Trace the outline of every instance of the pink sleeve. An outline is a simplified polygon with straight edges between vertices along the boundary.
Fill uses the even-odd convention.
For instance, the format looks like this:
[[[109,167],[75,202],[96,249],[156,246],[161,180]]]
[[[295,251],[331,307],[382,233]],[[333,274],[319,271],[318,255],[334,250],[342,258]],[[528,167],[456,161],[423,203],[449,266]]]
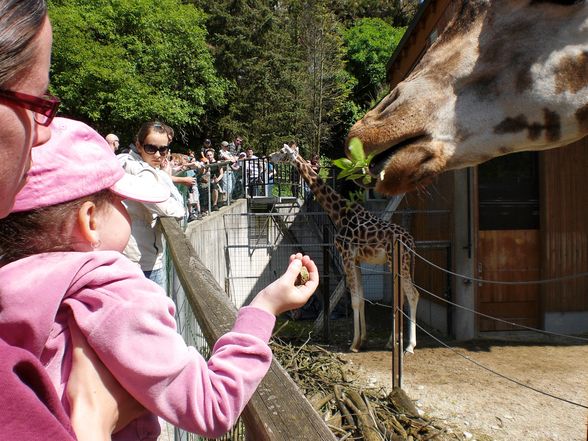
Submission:
[[[235,422],[269,368],[272,356],[268,343],[276,318],[265,311],[252,307],[244,307],[238,312],[237,319],[231,331],[221,337],[214,346],[212,355],[207,362],[195,348],[187,346],[176,330],[174,315],[175,306],[155,284],[145,279],[140,271],[136,277],[126,278],[113,276],[121,267],[97,268],[108,272],[109,279],[114,281],[93,289],[86,288],[66,300],[72,309],[77,323],[100,358],[125,389],[149,410],[181,428],[209,437],[217,437],[229,430]]]

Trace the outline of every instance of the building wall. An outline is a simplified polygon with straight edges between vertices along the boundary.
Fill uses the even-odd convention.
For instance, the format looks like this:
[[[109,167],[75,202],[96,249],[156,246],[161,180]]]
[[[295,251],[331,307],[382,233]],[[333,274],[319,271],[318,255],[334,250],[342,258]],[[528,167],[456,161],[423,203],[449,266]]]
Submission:
[[[541,224],[542,236],[542,279],[548,279],[588,272],[588,137],[569,146],[541,153],[541,198],[542,210]],[[588,276],[563,282],[543,285],[541,290],[546,329],[577,330],[588,331]],[[570,315],[567,324],[565,318],[566,314]]]

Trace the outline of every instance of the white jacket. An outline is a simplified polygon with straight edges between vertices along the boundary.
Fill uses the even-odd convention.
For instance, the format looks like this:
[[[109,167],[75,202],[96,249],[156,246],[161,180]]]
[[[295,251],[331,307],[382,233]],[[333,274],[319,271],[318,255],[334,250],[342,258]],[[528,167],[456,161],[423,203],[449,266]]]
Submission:
[[[171,217],[182,218],[184,214],[184,202],[181,195],[171,180],[170,176],[163,170],[155,169],[142,159],[140,155],[134,152],[116,156],[127,173],[138,176],[144,180],[145,186],[162,185],[169,187],[171,195],[166,201],[159,203],[143,203],[129,200],[124,202],[132,221],[131,230],[131,236],[123,254],[140,266],[143,271],[150,271],[159,269],[163,267],[163,236],[157,224],[157,217]]]

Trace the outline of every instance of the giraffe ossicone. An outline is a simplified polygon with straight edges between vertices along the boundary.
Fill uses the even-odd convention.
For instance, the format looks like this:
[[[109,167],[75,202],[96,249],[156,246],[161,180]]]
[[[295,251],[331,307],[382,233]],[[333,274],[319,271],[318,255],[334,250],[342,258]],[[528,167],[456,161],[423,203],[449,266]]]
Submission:
[[[416,316],[419,294],[413,283],[414,257],[412,251],[415,246],[413,237],[401,226],[377,218],[359,204],[346,199],[325,183],[307,161],[286,145],[280,151],[268,155],[272,163],[290,163],[297,168],[301,176],[309,186],[316,199],[333,222],[336,230],[334,241],[342,260],[348,288],[351,294],[354,324],[354,337],[350,349],[356,353],[367,339],[364,292],[362,282],[361,263],[378,264],[392,264],[392,247],[396,241],[401,241],[401,249],[399,276],[395,283],[399,281],[410,308],[409,343],[405,348],[406,352],[412,353],[416,344]],[[393,335],[386,346],[391,347]]]
[[[381,194],[391,195],[410,191],[424,186],[443,171],[476,165],[498,156],[518,151],[543,150],[567,145],[588,135],[588,2],[580,0],[463,0],[459,11],[407,78],[396,86],[382,101],[351,128],[348,139],[356,137],[362,141],[365,153],[375,155],[369,169],[376,189]]]

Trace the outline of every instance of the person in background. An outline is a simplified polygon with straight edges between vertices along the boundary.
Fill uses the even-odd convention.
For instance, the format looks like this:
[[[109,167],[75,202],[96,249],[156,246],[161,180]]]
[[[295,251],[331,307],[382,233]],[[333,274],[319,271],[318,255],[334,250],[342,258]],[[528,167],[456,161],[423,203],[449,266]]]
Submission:
[[[224,174],[224,168],[216,165],[216,160],[214,156],[215,152],[211,147],[210,149],[206,150],[206,158],[208,162],[209,167],[209,182],[211,194],[212,202],[212,206],[211,211],[218,211],[219,207],[218,206],[220,195],[223,191],[221,186],[221,182],[223,178]]]
[[[200,151],[200,158],[199,160],[204,163],[207,163],[206,152],[208,149],[212,148],[212,143],[210,139],[205,139],[203,143],[203,145]]]
[[[300,194],[300,186],[301,178],[300,174],[298,170],[295,166],[291,166],[291,177],[290,175],[291,182],[291,188],[292,196],[298,198]],[[297,143],[294,141],[290,141],[289,143],[284,145],[289,147],[295,152],[299,155],[299,149]]]
[[[245,172],[247,185],[249,189],[249,196],[258,196],[261,191],[262,180],[261,179],[263,171],[258,157],[254,155],[252,147],[247,147],[245,152],[246,152],[245,164],[246,170]]]
[[[169,151],[166,159],[162,160],[162,169],[166,171],[170,175],[171,179],[174,184],[184,186],[191,189],[196,183],[196,179],[193,173],[189,174],[182,173],[190,168],[187,165],[188,162],[183,154],[173,153],[173,154]]]
[[[237,136],[232,142],[228,144],[228,148],[232,155],[237,156],[242,150],[243,141],[241,136]]]
[[[13,212],[0,223],[0,251],[4,264],[0,269],[0,284],[4,301],[0,329],[9,333],[16,325],[31,330],[18,338],[23,346],[43,357],[52,381],[62,395],[70,376],[71,341],[70,322],[74,322],[108,369],[143,406],[153,412],[134,420],[115,436],[115,440],[156,441],[160,430],[156,414],[185,430],[215,439],[231,428],[270,367],[272,356],[268,343],[278,314],[303,305],[317,288],[319,280],[318,269],[310,258],[301,254],[291,255],[285,273],[258,293],[248,306],[242,307],[231,330],[218,339],[207,362],[194,347],[188,347],[176,330],[175,305],[158,285],[145,278],[139,268],[121,254],[129,237],[131,225],[121,199],[130,197],[153,202],[168,196],[155,186],[145,185],[144,177],[125,174],[112,151],[101,136],[84,124],[62,118],[57,122],[52,139],[34,151],[30,180],[16,198]],[[310,276],[303,284],[295,284],[304,264]],[[22,282],[25,278],[35,282],[24,288]],[[34,305],[30,308],[23,314],[23,305]]]
[[[49,440],[74,441],[110,441],[110,434],[127,424],[124,420],[130,410],[133,419],[143,410],[129,394],[123,389],[95,355],[85,339],[79,336],[75,325],[71,329],[72,340],[71,379],[66,389],[70,413],[66,412],[43,364],[29,351],[19,346],[14,340],[26,332],[20,324],[11,325],[6,338],[0,338],[0,410],[1,439],[10,440],[44,441]],[[31,149],[45,143],[51,136],[50,125],[59,107],[59,100],[47,95],[52,37],[45,0],[0,0],[0,122],[0,218],[7,216],[14,205],[16,194],[25,184],[31,161]],[[25,276],[18,281],[21,289],[36,290],[40,289]],[[4,303],[4,294],[0,291],[0,302]],[[0,321],[5,312],[0,308]]]
[[[228,161],[232,163],[229,166],[225,168],[225,171],[222,183],[223,188],[226,198],[232,197],[234,187],[235,179],[235,175],[234,171],[238,171],[239,167],[237,162],[238,160],[237,156],[232,154],[229,150],[229,143],[226,141],[222,141],[220,150],[218,155],[220,161]]]
[[[321,166],[320,163],[320,157],[318,154],[314,153],[311,157],[310,162],[311,169],[318,175],[320,171]],[[303,182],[304,188],[305,198],[305,202],[308,203],[311,201],[312,197],[312,192],[310,188],[306,182],[305,181]]]
[[[111,133],[111,134],[106,135],[105,139],[111,147],[114,153],[116,154],[119,148],[119,139],[116,135]]]
[[[194,160],[193,156],[174,153],[172,156],[172,181],[176,184],[180,183],[187,187],[187,192],[184,193],[180,187],[180,191],[184,197],[185,202],[188,208],[188,216],[187,221],[188,223],[193,221],[202,219],[200,204],[200,196],[198,186],[198,176],[204,165],[199,161]],[[178,174],[183,175],[178,177]]]
[[[182,219],[185,213],[183,199],[181,195],[173,183],[170,175],[161,169],[163,160],[168,153],[170,144],[174,135],[173,130],[164,123],[157,121],[150,121],[142,125],[136,136],[135,143],[138,153],[133,152],[116,156],[127,173],[145,179],[146,185],[150,185],[154,181],[168,188],[170,196],[166,201],[158,203],[143,203],[131,200],[124,202],[132,221],[132,229],[130,239],[123,253],[132,261],[140,266],[146,277],[154,281],[166,290],[167,284],[163,258],[164,254],[163,235],[157,222],[158,217],[164,216]]]
[[[245,196],[245,191],[244,187],[245,177],[244,178],[245,170],[245,166],[246,152],[240,152],[237,157],[237,162],[235,163],[234,174],[235,180],[235,184],[233,192],[233,198],[240,198]]]

